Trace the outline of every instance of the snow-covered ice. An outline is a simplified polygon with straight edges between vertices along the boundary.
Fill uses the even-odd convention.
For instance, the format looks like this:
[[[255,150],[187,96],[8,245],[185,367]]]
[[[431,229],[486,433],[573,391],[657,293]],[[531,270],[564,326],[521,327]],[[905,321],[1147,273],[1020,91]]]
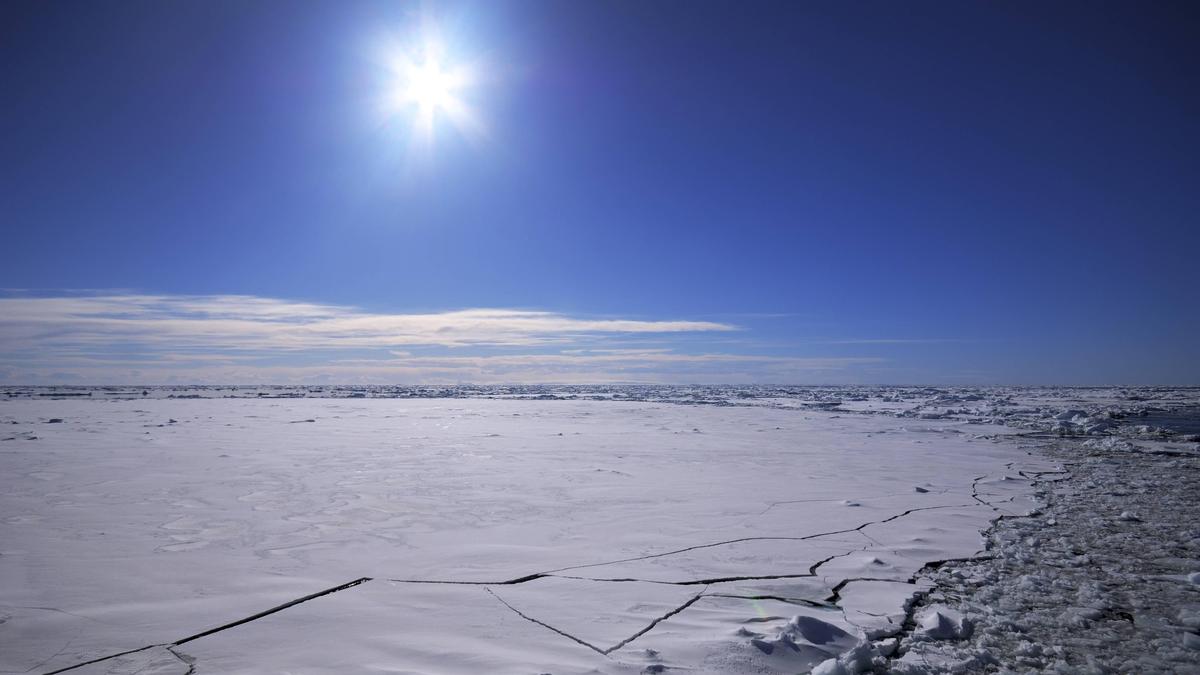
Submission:
[[[263,388],[7,389],[0,395],[0,672],[49,672],[103,659],[70,672],[514,672],[799,672],[863,672],[921,633],[932,639],[949,629],[966,641],[973,619],[912,605],[931,588],[925,573],[985,551],[984,533],[999,516],[1022,517],[1038,509],[1037,478],[1062,471],[1061,462],[1034,450],[1048,438],[1092,438],[1112,452],[1195,453],[1191,431],[1172,428],[1196,399],[1176,390],[939,390],[924,388]],[[1132,506],[1106,516],[1124,527],[1137,526],[1146,509]],[[1178,574],[1177,586],[1194,590],[1187,569]]]

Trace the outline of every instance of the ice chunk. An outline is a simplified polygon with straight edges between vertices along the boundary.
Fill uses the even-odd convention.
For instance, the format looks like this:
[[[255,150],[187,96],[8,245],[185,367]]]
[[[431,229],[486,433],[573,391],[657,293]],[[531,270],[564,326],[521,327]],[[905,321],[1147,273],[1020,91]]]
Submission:
[[[812,675],[850,675],[848,671],[844,668],[837,658],[831,658],[819,664],[810,671]]]
[[[797,635],[809,642],[816,645],[825,645],[830,644],[837,645],[855,642],[855,638],[844,630],[832,624],[810,616],[798,615],[792,619],[784,630],[793,635]]]
[[[964,639],[970,636],[973,630],[971,621],[955,611],[945,607],[936,606],[929,609],[919,621],[918,634],[931,640],[953,640]]]
[[[853,647],[836,658],[831,658],[819,664],[810,672],[815,675],[856,675],[874,670],[875,666],[881,655],[877,647],[869,642],[860,642]]]

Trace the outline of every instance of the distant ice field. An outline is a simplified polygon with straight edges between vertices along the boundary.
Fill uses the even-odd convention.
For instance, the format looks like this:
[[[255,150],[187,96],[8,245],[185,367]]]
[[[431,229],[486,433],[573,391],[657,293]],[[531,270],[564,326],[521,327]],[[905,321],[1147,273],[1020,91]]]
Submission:
[[[993,518],[1033,510],[1032,478],[1058,468],[1030,453],[1024,428],[973,415],[854,411],[852,401],[813,406],[794,398],[759,397],[752,405],[692,405],[617,397],[389,398],[197,398],[13,395],[0,402],[0,672],[46,673],[132,650],[69,672],[238,673],[264,672],[633,673],[675,668],[714,673],[804,671],[859,642],[895,633],[927,563],[975,555]]]

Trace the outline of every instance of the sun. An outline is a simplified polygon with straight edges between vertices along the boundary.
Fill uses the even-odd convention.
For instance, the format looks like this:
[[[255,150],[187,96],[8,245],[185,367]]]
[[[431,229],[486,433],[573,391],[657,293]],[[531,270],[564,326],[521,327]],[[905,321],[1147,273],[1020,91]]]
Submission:
[[[421,64],[411,64],[407,69],[407,76],[400,85],[402,98],[421,109],[436,113],[440,109],[451,107],[456,104],[455,97],[456,82],[454,75],[432,58]]]
[[[397,49],[390,59],[392,79],[389,101],[389,116],[411,118],[413,133],[421,140],[431,143],[440,120],[444,120],[461,133],[475,135],[482,130],[478,120],[464,99],[465,92],[475,82],[475,71],[471,65],[452,62],[441,42],[428,36],[414,49]]]

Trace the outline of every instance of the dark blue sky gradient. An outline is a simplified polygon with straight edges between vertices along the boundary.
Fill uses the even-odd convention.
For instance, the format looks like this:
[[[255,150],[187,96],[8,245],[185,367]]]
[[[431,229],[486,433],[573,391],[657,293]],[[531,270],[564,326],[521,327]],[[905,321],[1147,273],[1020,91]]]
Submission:
[[[0,4],[0,222],[3,238],[0,287],[24,289],[128,289],[169,294],[240,294],[318,301],[396,312],[474,307],[521,307],[584,315],[725,321],[743,326],[741,353],[885,357],[891,381],[1200,383],[1200,225],[1200,7],[1194,3],[940,2],[493,2],[428,5],[443,19],[457,56],[488,62],[495,78],[468,93],[489,134],[474,143],[441,124],[430,157],[413,165],[401,125],[381,127],[370,113],[382,81],[370,48],[380,33],[413,23],[415,4],[343,2],[9,2]]]

